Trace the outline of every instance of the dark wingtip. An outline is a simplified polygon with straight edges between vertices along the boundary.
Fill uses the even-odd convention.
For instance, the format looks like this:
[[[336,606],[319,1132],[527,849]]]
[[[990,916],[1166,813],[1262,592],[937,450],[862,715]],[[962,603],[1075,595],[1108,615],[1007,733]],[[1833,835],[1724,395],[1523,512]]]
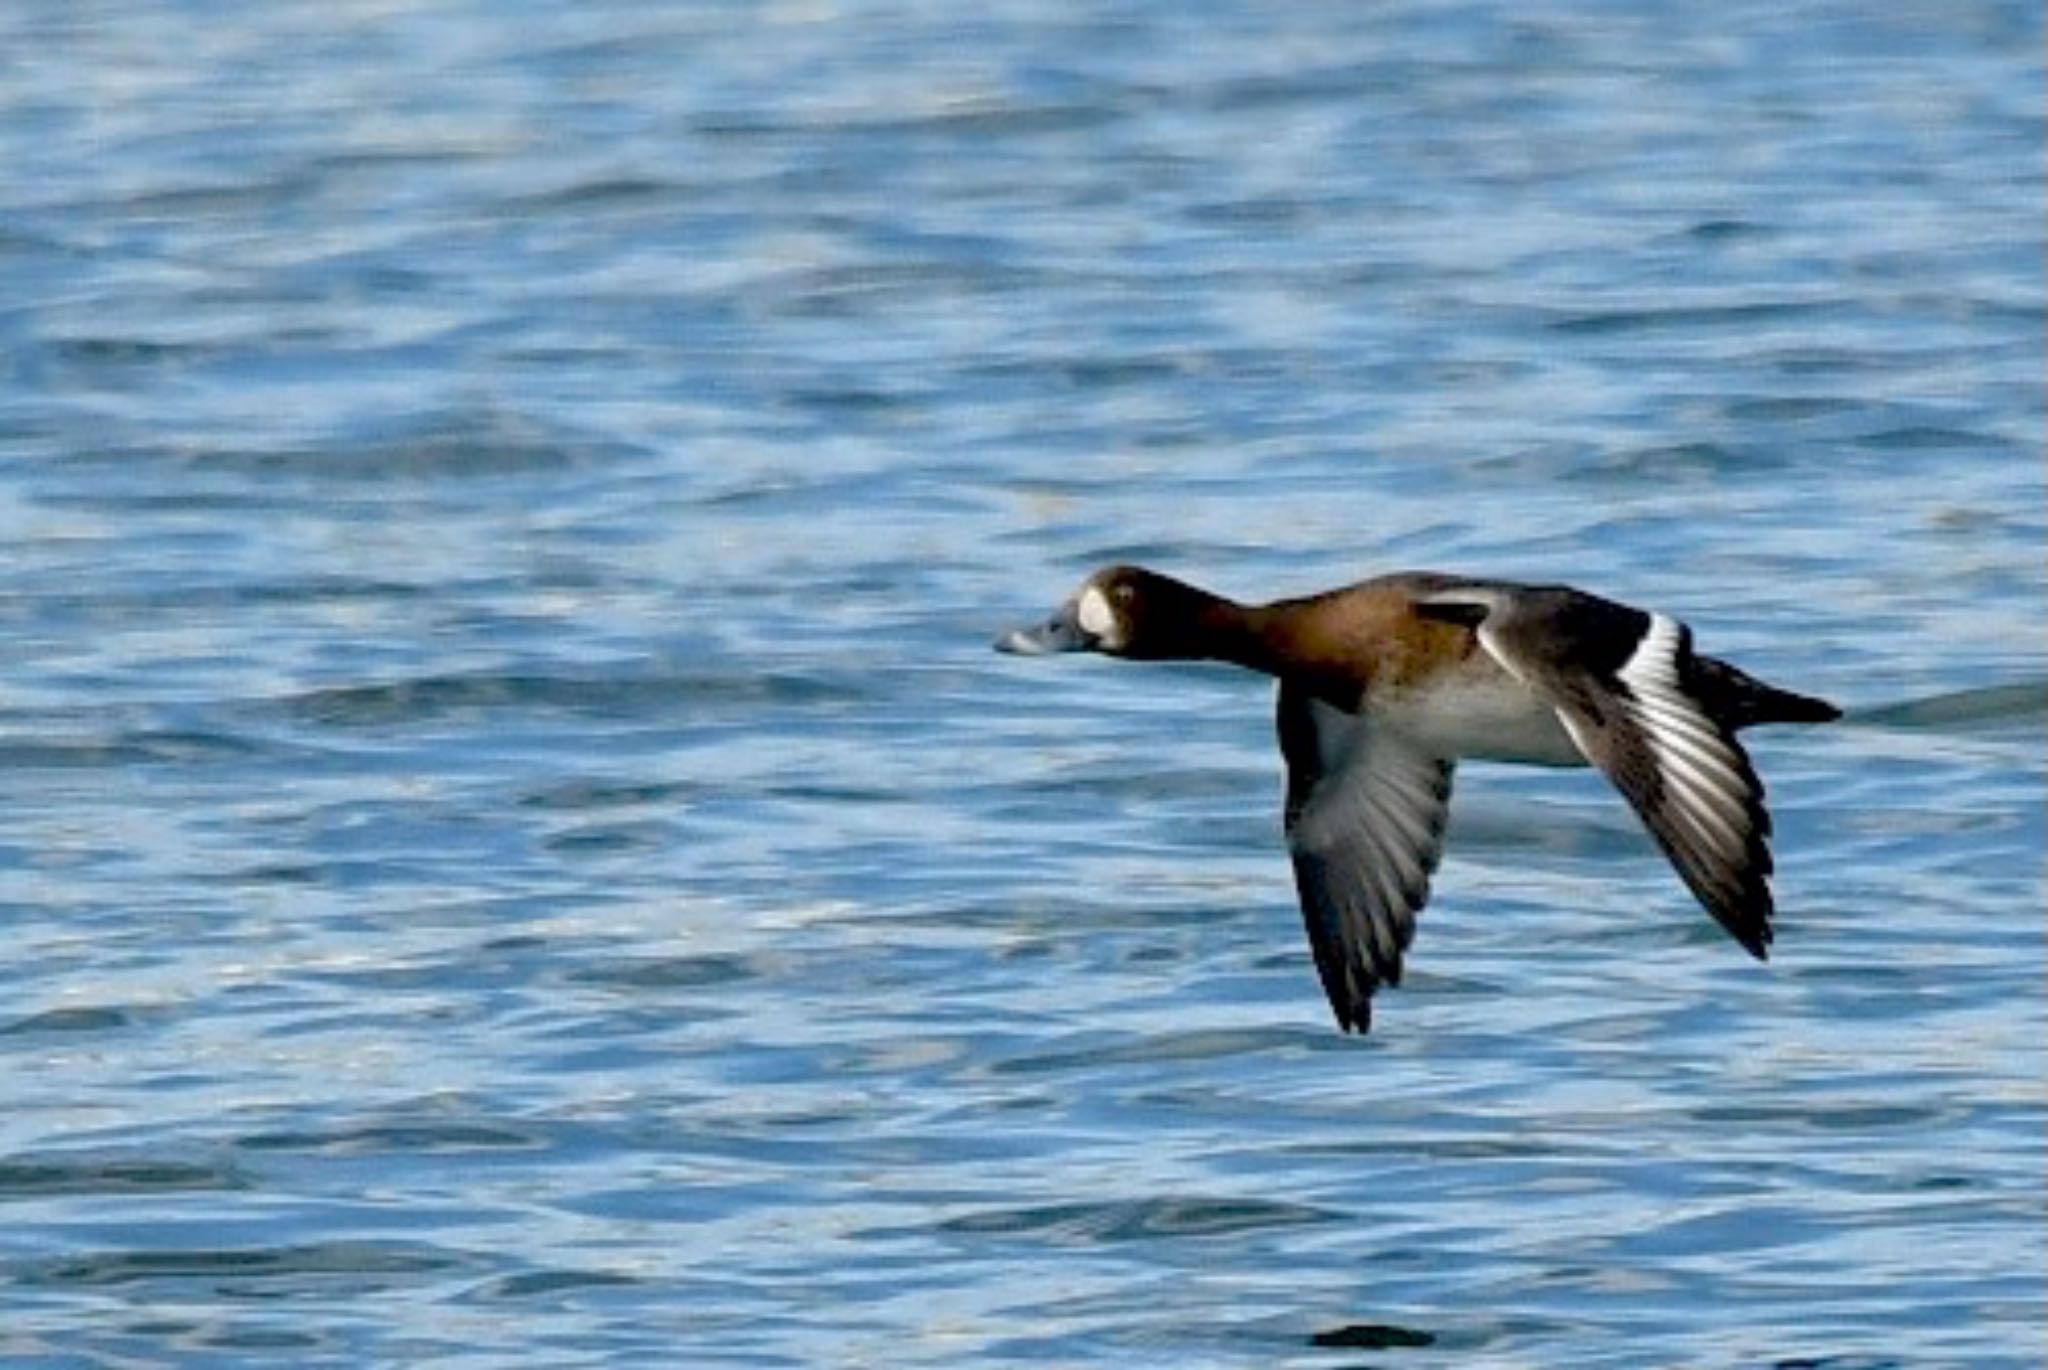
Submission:
[[[1773,701],[1782,710],[1764,721],[1798,723],[1825,723],[1837,721],[1844,715],[1842,709],[1827,700],[1781,691],[1781,698]]]
[[[1333,997],[1331,1004],[1334,1016],[1341,1031],[1346,1034],[1366,1035],[1371,1029],[1371,997],[1360,997],[1347,1001]]]
[[[1771,913],[1767,910],[1753,922],[1745,921],[1739,925],[1735,921],[1723,920],[1723,925],[1743,949],[1759,962],[1768,962],[1770,947],[1774,939],[1774,930],[1770,921]]]
[[[1832,722],[1842,718],[1842,709],[1827,700],[1760,684],[1758,690],[1742,703],[1746,706],[1737,715],[1736,726],[1746,726],[1753,723],[1772,724],[1815,724]]]

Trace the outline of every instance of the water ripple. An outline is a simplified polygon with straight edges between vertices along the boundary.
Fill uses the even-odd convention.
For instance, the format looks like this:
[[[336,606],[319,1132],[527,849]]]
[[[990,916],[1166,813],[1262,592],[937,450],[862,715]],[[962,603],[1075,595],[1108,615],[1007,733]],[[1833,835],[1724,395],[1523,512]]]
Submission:
[[[62,1195],[108,1195],[224,1191],[249,1187],[247,1178],[220,1164],[187,1162],[156,1157],[107,1155],[19,1156],[0,1158],[0,1203]]]
[[[303,1289],[315,1283],[345,1286],[363,1295],[399,1288],[410,1278],[442,1275],[467,1263],[465,1258],[426,1247],[384,1243],[333,1242],[291,1247],[225,1248],[192,1247],[171,1251],[107,1251],[88,1256],[46,1262],[13,1272],[14,1281],[31,1289],[50,1286],[100,1287],[145,1285],[166,1296],[179,1288],[211,1288],[228,1297],[275,1297],[292,1288]]]
[[[1312,1206],[1252,1200],[1174,1197],[1110,1203],[1083,1203],[1014,1209],[993,1209],[956,1217],[937,1225],[943,1234],[1028,1239],[1062,1245],[1097,1245],[1165,1238],[1203,1238],[1228,1237],[1261,1230],[1340,1221],[1344,1215]]]
[[[39,1365],[1403,1365],[2015,1370],[2036,1363],[2041,1323],[2044,752],[2040,5],[1159,6],[264,6],[0,5],[0,294],[0,769],[0,992],[0,1361]],[[1564,581],[1682,616],[1712,651],[1849,708],[1841,726],[1746,734],[1774,806],[1778,940],[1766,965],[1726,943],[1599,775],[1469,765],[1407,975],[1364,1040],[1336,1033],[1317,988],[1281,839],[1270,686],[1219,667],[1000,658],[987,645],[1108,560],[1139,560],[1246,597],[1293,595],[1398,566]]]

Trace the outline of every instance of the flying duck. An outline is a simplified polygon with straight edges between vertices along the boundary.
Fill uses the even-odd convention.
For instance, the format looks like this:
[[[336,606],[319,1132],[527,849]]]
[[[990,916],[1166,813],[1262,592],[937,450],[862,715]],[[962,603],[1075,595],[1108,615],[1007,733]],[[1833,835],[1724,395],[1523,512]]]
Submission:
[[[1735,733],[1757,723],[1821,723],[1841,716],[1833,704],[1765,684],[1724,661],[1697,653],[1684,623],[1570,588],[1422,573],[1390,574],[1308,597],[1244,605],[1145,568],[1119,564],[1093,573],[1047,622],[999,637],[996,648],[1021,655],[1084,650],[1138,660],[1217,660],[1259,671],[1278,680],[1278,740],[1287,769],[1283,825],[1318,976],[1343,1031],[1368,1031],[1374,991],[1396,984],[1441,852],[1454,766],[1462,758],[1600,769],[1626,797],[1697,900],[1751,955],[1764,960],[1774,932],[1765,790]]]

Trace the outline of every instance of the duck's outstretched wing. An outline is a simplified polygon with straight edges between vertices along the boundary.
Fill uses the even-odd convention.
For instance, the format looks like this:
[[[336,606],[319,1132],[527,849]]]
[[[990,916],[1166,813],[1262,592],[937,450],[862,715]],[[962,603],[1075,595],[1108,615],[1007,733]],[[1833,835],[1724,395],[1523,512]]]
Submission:
[[[1372,724],[1369,717],[1344,713],[1283,682],[1279,694],[1278,733],[1288,770],[1285,823],[1299,898],[1318,973],[1341,1028],[1363,1032],[1370,1027],[1371,996],[1380,984],[1399,984],[1403,958],[1441,853],[1453,768],[1450,760],[1423,754]]]
[[[1581,751],[1620,788],[1698,901],[1740,944],[1761,960],[1772,938],[1770,823],[1763,786],[1732,729],[1739,720],[1717,719],[1702,702],[1717,688],[1714,673],[1693,654],[1690,629],[1674,620],[1564,588],[1477,585],[1427,596],[1417,612],[1475,625],[1479,642],[1501,665],[1549,701]]]

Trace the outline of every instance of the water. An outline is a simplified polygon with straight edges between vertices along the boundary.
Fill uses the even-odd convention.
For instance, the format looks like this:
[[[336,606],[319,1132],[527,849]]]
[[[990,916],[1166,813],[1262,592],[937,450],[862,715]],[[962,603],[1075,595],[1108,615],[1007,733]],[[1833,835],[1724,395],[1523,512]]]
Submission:
[[[2043,597],[2041,12],[2025,4],[1223,6],[156,4],[105,0],[0,9],[0,767],[0,1207],[0,1352],[11,1366],[336,1365],[2024,1366],[2042,1358]],[[1410,978],[1363,1041],[1337,1035],[1314,986],[1279,844],[1267,689],[1221,670],[998,658],[986,645],[1108,558],[1138,558],[1240,595],[1277,596],[1408,566],[1567,580],[1684,615],[1711,649],[1853,710],[1843,726],[1754,735],[1779,820],[1781,939],[1764,969],[1719,936],[1596,777],[1470,767]]]

